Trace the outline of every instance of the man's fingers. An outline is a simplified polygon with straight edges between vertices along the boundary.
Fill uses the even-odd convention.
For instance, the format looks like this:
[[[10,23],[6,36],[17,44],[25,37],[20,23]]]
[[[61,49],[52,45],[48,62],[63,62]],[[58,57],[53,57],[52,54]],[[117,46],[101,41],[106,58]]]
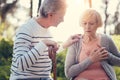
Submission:
[[[74,34],[76,35],[72,35],[71,38],[73,39],[77,38],[80,39],[81,34]]]
[[[79,39],[75,38],[77,39],[73,39],[72,42],[73,43],[79,41]]]

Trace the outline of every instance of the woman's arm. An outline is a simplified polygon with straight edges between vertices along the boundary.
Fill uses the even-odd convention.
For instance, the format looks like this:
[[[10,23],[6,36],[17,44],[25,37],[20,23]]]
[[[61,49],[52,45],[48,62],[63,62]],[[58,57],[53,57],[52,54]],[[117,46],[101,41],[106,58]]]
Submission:
[[[75,46],[73,45],[69,47],[68,50],[66,57],[65,64],[65,74],[67,78],[71,78],[76,76],[84,70],[90,65],[92,64],[92,62],[90,58],[86,58],[86,60],[82,61],[84,62],[78,63],[76,60],[76,58],[77,54],[75,50],[76,50]]]
[[[120,54],[113,41],[111,38],[107,38],[109,39],[109,58],[108,59],[111,65],[116,66],[120,66]]]

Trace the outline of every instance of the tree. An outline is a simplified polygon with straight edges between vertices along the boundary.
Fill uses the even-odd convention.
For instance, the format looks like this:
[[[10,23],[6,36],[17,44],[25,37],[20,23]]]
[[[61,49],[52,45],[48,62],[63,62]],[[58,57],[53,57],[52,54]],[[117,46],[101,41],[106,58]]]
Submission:
[[[4,22],[8,13],[13,13],[13,11],[15,8],[15,6],[18,0],[16,0],[11,3],[7,3],[7,0],[0,0],[0,12],[1,22]]]
[[[32,17],[33,5],[33,0],[30,0],[30,6],[31,4],[30,9],[30,16]]]
[[[41,5],[41,0],[39,0],[38,6],[37,13],[39,13],[39,9]],[[38,17],[38,14],[37,15]]]
[[[103,0],[103,2],[105,5],[104,13],[105,15],[104,28],[104,32],[106,35],[106,31],[107,23],[109,15],[107,11],[108,9],[108,5],[109,1],[107,0]]]
[[[120,26],[119,15],[120,15],[119,11],[120,7],[119,9],[120,4],[120,0],[117,5],[116,10],[114,14],[113,21],[114,26],[115,24],[115,29],[114,34],[120,34]]]
[[[0,0],[0,38],[2,36],[5,29],[7,29],[6,23],[7,24],[6,20],[6,16],[10,13],[11,14],[13,14],[15,9],[16,9],[16,4],[18,1],[19,0],[15,0],[11,3],[7,3],[8,0]]]

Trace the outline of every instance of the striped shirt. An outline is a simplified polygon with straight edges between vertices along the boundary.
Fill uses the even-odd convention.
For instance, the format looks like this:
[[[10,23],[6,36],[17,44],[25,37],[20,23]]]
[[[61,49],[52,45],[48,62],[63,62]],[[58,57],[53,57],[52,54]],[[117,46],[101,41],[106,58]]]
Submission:
[[[33,78],[46,77],[50,77],[51,70],[52,66],[52,62],[48,55],[48,52],[45,52],[43,51],[47,50],[47,46],[40,40],[46,39],[50,39],[52,38],[48,30],[49,29],[46,29],[42,27],[38,24],[34,18],[31,19],[20,27],[19,28],[16,33],[15,38],[13,51],[13,55],[11,67],[11,71],[10,80],[22,79],[27,78]]]

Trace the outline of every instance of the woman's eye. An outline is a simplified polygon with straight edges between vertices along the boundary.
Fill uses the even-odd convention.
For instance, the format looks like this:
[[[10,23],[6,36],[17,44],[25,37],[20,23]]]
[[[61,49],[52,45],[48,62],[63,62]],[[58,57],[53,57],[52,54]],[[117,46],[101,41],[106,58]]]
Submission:
[[[90,25],[94,25],[94,23],[90,23]]]
[[[88,24],[93,25],[96,24],[94,23],[96,22],[92,22]]]

